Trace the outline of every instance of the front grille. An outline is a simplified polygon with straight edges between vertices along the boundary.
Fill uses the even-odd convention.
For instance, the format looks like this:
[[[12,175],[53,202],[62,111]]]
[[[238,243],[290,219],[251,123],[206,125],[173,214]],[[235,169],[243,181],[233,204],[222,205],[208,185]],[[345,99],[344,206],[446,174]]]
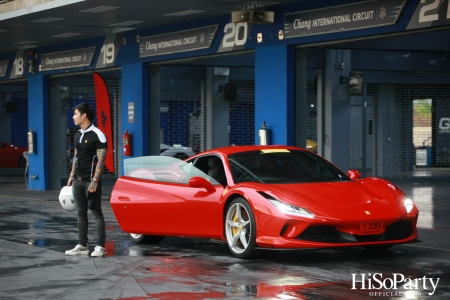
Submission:
[[[296,239],[316,242],[333,243],[346,242],[344,243],[353,242],[369,242],[393,240],[404,239],[410,236],[413,232],[410,221],[399,221],[388,226],[382,235],[352,235],[341,232],[331,226],[310,226],[303,231]]]
[[[370,242],[383,240],[381,238],[382,235],[365,235],[361,236],[357,235],[353,235],[358,242]]]
[[[339,242],[341,239],[339,231],[335,228],[330,226],[310,226],[301,233],[297,238],[298,239],[317,242]]]
[[[404,239],[410,236],[413,232],[413,230],[409,221],[399,221],[388,226],[384,234],[384,240],[389,240]]]

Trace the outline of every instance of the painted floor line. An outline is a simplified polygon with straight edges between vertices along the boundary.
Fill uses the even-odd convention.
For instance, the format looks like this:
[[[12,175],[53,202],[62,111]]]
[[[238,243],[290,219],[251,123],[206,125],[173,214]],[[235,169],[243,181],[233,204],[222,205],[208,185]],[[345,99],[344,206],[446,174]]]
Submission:
[[[16,197],[7,195],[0,195],[0,197],[12,198],[17,199],[32,200],[39,200],[41,199],[35,198],[20,197]]]
[[[450,251],[450,249],[441,248],[431,247],[423,246],[415,245],[407,244],[403,244],[403,246],[407,246],[421,248],[432,249],[437,250]]]

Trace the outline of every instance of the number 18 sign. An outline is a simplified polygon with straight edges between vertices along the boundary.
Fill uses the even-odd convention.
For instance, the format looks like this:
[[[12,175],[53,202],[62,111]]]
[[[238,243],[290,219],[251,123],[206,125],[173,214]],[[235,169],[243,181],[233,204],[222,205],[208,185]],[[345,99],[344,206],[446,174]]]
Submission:
[[[16,52],[16,57],[14,60],[12,69],[10,77],[10,79],[22,78],[24,74],[24,71],[26,63],[26,55],[27,53],[23,50]]]

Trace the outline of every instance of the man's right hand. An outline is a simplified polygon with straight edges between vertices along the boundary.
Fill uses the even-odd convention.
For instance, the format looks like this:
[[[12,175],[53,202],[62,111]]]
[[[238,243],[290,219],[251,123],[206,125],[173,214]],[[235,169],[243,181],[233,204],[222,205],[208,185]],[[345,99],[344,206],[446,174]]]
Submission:
[[[67,184],[67,186],[72,186],[73,180],[74,182],[74,177],[69,177]]]

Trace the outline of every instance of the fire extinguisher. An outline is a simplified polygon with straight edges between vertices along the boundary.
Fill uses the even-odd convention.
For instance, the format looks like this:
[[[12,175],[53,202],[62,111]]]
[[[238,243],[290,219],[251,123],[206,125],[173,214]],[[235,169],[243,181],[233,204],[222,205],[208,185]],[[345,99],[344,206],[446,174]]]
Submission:
[[[259,131],[259,139],[260,145],[266,145],[270,144],[270,133],[269,129],[267,129],[266,121],[265,120],[260,130]]]
[[[130,156],[132,155],[131,140],[131,136],[128,132],[128,128],[123,135],[123,139],[124,153],[125,156]]]

